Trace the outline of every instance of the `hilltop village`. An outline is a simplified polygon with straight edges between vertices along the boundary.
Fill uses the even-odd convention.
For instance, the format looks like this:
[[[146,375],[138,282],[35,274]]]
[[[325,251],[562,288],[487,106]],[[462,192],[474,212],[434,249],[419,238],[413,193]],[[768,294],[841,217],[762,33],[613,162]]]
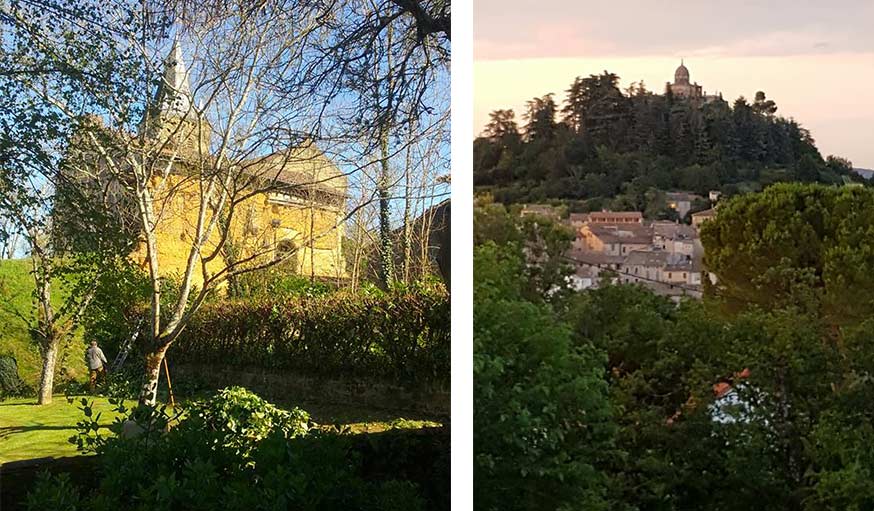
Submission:
[[[699,230],[702,224],[716,215],[715,207],[689,214],[692,225],[670,220],[646,220],[640,211],[604,211],[584,213],[571,213],[563,218],[559,210],[550,205],[525,204],[520,212],[521,216],[537,215],[561,223],[573,231],[575,239],[564,257],[574,268],[569,284],[575,290],[597,288],[603,283],[632,283],[644,285],[657,294],[677,299],[684,296],[701,298],[703,278],[715,279],[703,267],[704,248],[699,239]],[[670,207],[682,218],[688,214],[692,203],[704,198],[687,192],[668,193]],[[715,206],[720,194],[712,191],[709,198]]]
[[[706,282],[716,283],[716,277],[704,268],[704,248],[699,238],[701,224],[715,216],[717,203],[738,195],[758,193],[775,184],[788,182],[817,183],[832,186],[867,186],[866,178],[844,158],[822,155],[809,132],[793,119],[777,115],[777,103],[758,90],[751,102],[742,96],[730,103],[719,93],[709,93],[696,81],[692,81],[689,70],[682,60],[660,94],[637,82],[620,90],[618,76],[608,72],[574,79],[562,105],[555,102],[551,94],[529,101],[523,117],[527,124],[518,125],[513,110],[496,110],[482,135],[474,141],[474,178],[476,192],[504,205],[516,205],[522,216],[539,215],[563,224],[573,232],[574,242],[564,257],[575,268],[570,283],[574,289],[598,288],[607,282],[638,283],[674,300],[684,296],[701,298]]]

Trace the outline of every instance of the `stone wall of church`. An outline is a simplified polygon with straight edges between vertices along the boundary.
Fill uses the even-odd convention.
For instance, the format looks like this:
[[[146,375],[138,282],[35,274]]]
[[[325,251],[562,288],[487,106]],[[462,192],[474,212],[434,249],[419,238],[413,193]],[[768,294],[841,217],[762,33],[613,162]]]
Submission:
[[[321,205],[296,197],[257,194],[236,206],[230,229],[229,245],[240,259],[258,254],[250,264],[267,262],[277,256],[277,249],[293,250],[298,274],[333,278],[346,276],[342,247],[344,210],[340,207]],[[171,173],[162,189],[174,191],[155,198],[155,212],[160,218],[157,232],[158,258],[161,274],[166,276],[181,275],[185,270],[200,211],[198,185],[194,180],[186,182],[184,176]],[[222,270],[227,262],[219,256],[207,263],[207,269],[212,274]],[[220,240],[220,229],[215,229],[206,245],[209,252]],[[198,260],[192,281],[199,286],[203,281]],[[145,266],[145,247],[140,247],[133,256]]]

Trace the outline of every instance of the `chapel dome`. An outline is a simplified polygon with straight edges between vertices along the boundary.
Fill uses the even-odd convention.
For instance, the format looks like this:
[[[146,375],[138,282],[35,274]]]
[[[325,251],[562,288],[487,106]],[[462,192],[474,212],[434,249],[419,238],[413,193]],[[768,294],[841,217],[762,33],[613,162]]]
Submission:
[[[674,84],[688,84],[690,79],[689,71],[681,61],[681,65],[676,69],[675,74],[675,79]]]

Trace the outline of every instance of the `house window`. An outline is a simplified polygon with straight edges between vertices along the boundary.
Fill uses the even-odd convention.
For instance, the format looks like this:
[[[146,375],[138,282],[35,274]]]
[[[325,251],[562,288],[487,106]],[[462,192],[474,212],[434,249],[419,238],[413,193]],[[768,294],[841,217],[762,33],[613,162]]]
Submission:
[[[672,272],[669,272],[668,275],[668,279],[672,279],[673,278],[672,276]]]
[[[687,275],[684,271],[683,275],[683,279],[686,279],[687,277]]]

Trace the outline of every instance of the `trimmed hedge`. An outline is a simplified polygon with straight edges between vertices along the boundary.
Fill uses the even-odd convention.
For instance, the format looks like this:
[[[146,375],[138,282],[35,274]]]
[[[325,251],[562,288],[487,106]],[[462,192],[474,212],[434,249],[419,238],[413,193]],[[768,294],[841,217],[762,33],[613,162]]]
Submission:
[[[174,363],[210,364],[289,371],[315,377],[364,377],[410,386],[448,386],[450,373],[450,308],[448,296],[443,292],[431,290],[407,290],[375,295],[339,293],[321,297],[294,299],[279,302],[225,301],[203,305],[171,348],[170,357]]]

